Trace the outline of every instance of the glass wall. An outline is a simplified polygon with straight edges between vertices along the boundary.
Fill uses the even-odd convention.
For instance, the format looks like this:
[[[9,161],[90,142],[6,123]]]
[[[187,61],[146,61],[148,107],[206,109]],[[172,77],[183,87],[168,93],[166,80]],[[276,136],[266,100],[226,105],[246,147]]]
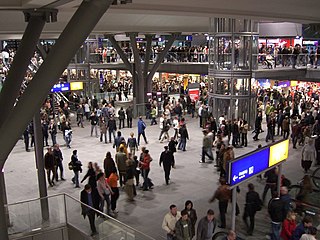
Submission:
[[[242,118],[249,121],[250,125],[253,125],[255,113],[255,95],[252,86],[252,70],[257,69],[258,37],[258,24],[250,20],[244,19],[240,20],[224,18],[213,18],[211,21],[211,31],[209,39],[209,87],[210,107],[214,117],[218,117],[223,115],[230,119],[238,118]]]

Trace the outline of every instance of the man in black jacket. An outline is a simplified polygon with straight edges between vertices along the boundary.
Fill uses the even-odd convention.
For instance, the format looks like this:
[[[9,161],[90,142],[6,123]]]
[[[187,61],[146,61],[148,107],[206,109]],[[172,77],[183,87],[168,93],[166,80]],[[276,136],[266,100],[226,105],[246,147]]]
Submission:
[[[127,109],[126,108],[127,123],[128,128],[132,128],[132,123],[133,113],[133,109],[132,105],[129,105]]]
[[[268,210],[271,220],[272,231],[271,234],[271,239],[276,240],[280,240],[280,235],[281,227],[282,223],[286,217],[285,203],[280,199],[277,192],[273,192],[273,197],[268,206]]]
[[[254,190],[254,185],[251,183],[249,183],[248,186],[248,191],[246,195],[246,200],[244,212],[243,219],[247,228],[247,234],[251,236],[253,232],[254,228],[255,215],[257,210],[261,207],[262,203],[258,193]],[[248,224],[247,220],[248,216],[250,220],[250,227]]]
[[[173,152],[172,152],[168,150],[168,146],[164,146],[164,148],[165,150],[161,153],[159,162],[160,168],[162,163],[163,164],[163,168],[165,173],[165,177],[166,185],[170,184],[169,183],[170,177],[171,166],[172,167],[174,168],[175,162]]]
[[[88,184],[87,183],[82,191],[81,190],[80,201],[85,204],[81,204],[82,214],[84,218],[85,218],[87,215],[89,220],[91,231],[92,231],[91,236],[98,234],[98,233],[95,226],[95,211],[91,208],[97,208],[98,200],[96,191],[93,191],[90,185]]]

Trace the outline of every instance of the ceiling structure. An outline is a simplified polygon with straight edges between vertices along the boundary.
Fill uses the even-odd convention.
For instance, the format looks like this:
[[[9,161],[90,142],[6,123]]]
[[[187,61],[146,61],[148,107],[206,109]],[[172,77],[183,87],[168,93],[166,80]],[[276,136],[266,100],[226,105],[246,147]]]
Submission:
[[[133,3],[111,6],[95,28],[94,33],[122,33],[126,32],[157,33],[179,32],[192,33],[209,32],[209,18],[216,17],[250,18],[260,21],[292,22],[301,23],[320,23],[320,1],[304,0],[306,1],[278,0],[210,0],[133,0]],[[43,32],[42,38],[56,38],[63,29],[66,24],[82,1],[80,0],[0,0],[0,39],[15,39],[20,38],[23,33],[26,26],[22,9],[51,7],[50,8],[58,8],[58,21],[54,23],[47,23]]]

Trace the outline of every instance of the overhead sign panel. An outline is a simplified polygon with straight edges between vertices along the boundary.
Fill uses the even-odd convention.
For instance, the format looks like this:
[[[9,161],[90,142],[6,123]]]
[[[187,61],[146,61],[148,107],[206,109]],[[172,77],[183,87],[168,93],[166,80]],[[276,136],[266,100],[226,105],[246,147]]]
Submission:
[[[240,158],[235,161],[229,163],[230,174],[229,178],[229,184],[232,186],[237,184],[249,178],[262,172],[266,169],[268,168],[269,156],[269,149],[267,148],[260,151],[254,153],[250,155]]]
[[[73,90],[71,91],[76,90],[83,90],[83,82],[71,82],[70,85],[70,90]]]
[[[58,83],[60,84],[56,84],[52,87],[51,92],[57,92],[70,91],[70,83]]]
[[[271,167],[283,161],[288,158],[289,144],[289,139],[286,140],[281,142],[274,145],[270,146],[269,165],[269,167]]]

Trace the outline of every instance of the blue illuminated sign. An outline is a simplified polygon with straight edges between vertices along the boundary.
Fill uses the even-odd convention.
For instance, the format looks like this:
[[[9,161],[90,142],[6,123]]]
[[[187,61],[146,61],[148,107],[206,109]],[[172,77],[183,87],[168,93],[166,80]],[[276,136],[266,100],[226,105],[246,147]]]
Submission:
[[[70,83],[58,83],[60,84],[56,84],[52,87],[51,92],[57,92],[70,91]]]
[[[232,186],[236,185],[251,177],[252,177],[268,169],[269,165],[269,148],[265,148],[252,154],[245,156],[230,162],[229,165],[229,179],[228,183]]]

